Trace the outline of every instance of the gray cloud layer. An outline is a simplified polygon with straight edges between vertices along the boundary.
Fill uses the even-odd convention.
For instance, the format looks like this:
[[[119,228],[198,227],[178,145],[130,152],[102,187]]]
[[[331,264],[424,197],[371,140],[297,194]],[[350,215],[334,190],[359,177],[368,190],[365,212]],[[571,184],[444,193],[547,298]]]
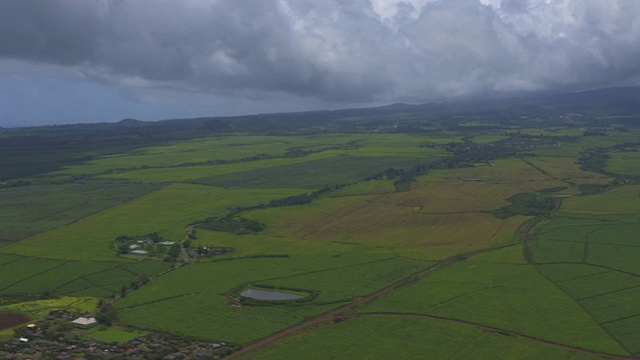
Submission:
[[[234,1],[176,0],[16,0],[0,2],[0,57],[68,67],[79,76],[98,81],[147,88],[162,88],[227,95],[254,97],[293,95],[333,102],[351,102],[405,100],[418,101],[452,96],[551,89],[576,89],[608,85],[640,78],[640,0],[408,0],[404,2],[397,0],[240,0]]]

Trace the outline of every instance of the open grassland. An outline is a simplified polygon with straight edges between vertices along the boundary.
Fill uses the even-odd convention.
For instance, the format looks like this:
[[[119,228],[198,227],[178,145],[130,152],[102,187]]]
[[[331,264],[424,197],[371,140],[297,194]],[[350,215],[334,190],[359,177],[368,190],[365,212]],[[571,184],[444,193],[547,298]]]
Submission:
[[[35,185],[0,189],[0,197],[2,201],[0,208],[0,242],[14,242],[42,232],[56,228],[79,220],[84,217],[122,203],[157,189],[157,186],[146,184],[121,184],[92,181],[85,184]]]
[[[362,311],[369,313],[390,313],[421,314],[468,321],[585,349],[615,354],[624,354],[628,352],[606,333],[575,301],[538,273],[534,266],[528,265],[496,263],[489,255],[472,262],[467,261],[456,264],[435,273],[409,288],[401,290],[380,301],[374,303]]]
[[[596,358],[524,339],[493,333],[463,324],[448,322],[422,317],[395,316],[388,315],[357,317],[335,324],[327,324],[316,328],[262,352],[248,354],[240,358],[261,360],[298,358],[313,359],[405,359],[451,359],[455,358],[466,359],[559,359],[584,360]]]
[[[375,195],[322,199],[311,204],[287,208],[278,208],[246,212],[247,217],[267,224],[266,235],[306,240],[314,242],[337,242],[356,243],[390,248],[411,257],[430,259],[444,258],[459,253],[507,244],[515,240],[515,230],[528,218],[524,217],[514,217],[504,220],[499,219],[490,214],[482,213],[473,213],[431,214],[421,212],[419,208],[374,202]]]
[[[399,168],[410,168],[411,166],[428,163],[429,159],[386,157],[352,156],[338,156],[330,158],[308,161],[289,165],[285,165],[204,178],[194,181],[201,184],[225,187],[256,188],[287,188],[285,187],[319,189],[326,186],[359,182],[368,177],[392,167]]]
[[[562,211],[584,214],[606,215],[625,214],[636,214],[640,212],[640,185],[627,185],[612,189],[604,193],[567,199],[563,202]]]
[[[119,327],[114,327],[105,328],[97,327],[83,332],[83,337],[88,339],[92,339],[98,341],[111,344],[114,343],[124,343],[133,339],[140,337],[146,336],[148,332],[139,331],[131,329]]]
[[[141,235],[157,232],[166,239],[176,241],[183,239],[186,235],[185,227],[192,222],[212,216],[223,216],[229,207],[254,205],[274,199],[293,195],[302,192],[294,189],[244,190],[228,190],[199,185],[181,184],[174,184],[135,200],[112,208],[91,216],[70,225],[37,235],[21,242],[2,249],[3,252],[17,254],[50,258],[85,260],[117,260],[116,253],[110,247],[116,237],[124,235]]]
[[[186,335],[238,343],[245,343],[265,336],[301,321],[308,316],[319,314],[339,305],[345,300],[370,293],[429,265],[429,263],[399,258],[381,258],[377,254],[378,261],[372,262],[370,256],[356,252],[336,257],[323,257],[316,254],[285,257],[243,259],[195,264],[172,272],[134,292],[117,303],[120,320],[130,325]],[[233,289],[240,289],[247,285],[260,283],[273,285],[279,282],[321,292],[320,296],[307,302],[277,305],[232,307],[225,294],[233,295]],[[335,276],[343,278],[336,282]],[[306,274],[308,283],[303,280]]]

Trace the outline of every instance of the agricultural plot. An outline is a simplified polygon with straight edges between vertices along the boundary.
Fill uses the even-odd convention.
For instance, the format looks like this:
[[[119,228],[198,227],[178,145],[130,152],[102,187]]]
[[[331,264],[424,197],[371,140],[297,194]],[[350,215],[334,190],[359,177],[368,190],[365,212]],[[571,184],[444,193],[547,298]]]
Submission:
[[[38,294],[47,293],[53,295],[88,296],[110,296],[120,290],[122,286],[127,286],[132,282],[140,281],[142,276],[154,274],[166,268],[168,264],[158,261],[146,261],[130,265],[138,265],[138,270],[135,266],[129,269],[117,263],[78,261],[64,261],[30,258],[23,258],[15,257],[14,261],[0,265],[0,296],[33,296]]]
[[[246,217],[267,224],[266,235],[305,240],[315,242],[340,242],[355,243],[392,249],[408,256],[426,259],[441,259],[461,252],[477,250],[510,243],[515,240],[515,231],[527,218],[517,216],[503,220],[486,213],[424,214],[414,207],[377,203],[374,195],[323,199],[301,206],[252,211],[245,213]]]
[[[147,184],[123,184],[94,181],[83,184],[38,185],[0,189],[0,196],[2,203],[0,210],[0,242],[14,242],[45,231],[69,224],[84,217],[141,196],[158,188],[159,187]]]
[[[633,176],[640,176],[640,152],[616,152],[610,154],[611,158],[608,160],[608,164],[606,168],[607,171],[616,174],[626,175]]]
[[[176,142],[169,145],[144,148],[138,149],[132,152],[107,156],[65,169],[59,173],[71,175],[88,174],[98,174],[106,172],[133,170],[142,167],[167,167],[220,160],[225,161],[236,161],[252,157],[261,154],[277,157],[285,155],[289,149],[297,147],[321,149],[321,148],[346,146],[361,140],[363,136],[351,135],[337,135],[324,137],[312,136],[307,137],[261,136],[237,136],[217,137]]]
[[[474,179],[499,183],[517,183],[521,184],[550,181],[554,181],[554,178],[541,172],[520,159],[495,160],[492,164],[479,164],[475,166],[452,169],[433,170],[430,175],[437,178],[448,179]]]
[[[366,313],[388,313],[421,314],[468,321],[580,348],[614,354],[627,354],[626,350],[613,339],[572,299],[537,272],[534,266],[514,264],[497,264],[488,256],[473,262],[464,261],[437,272],[409,288],[398,291],[362,310]]]
[[[449,153],[440,145],[471,140],[491,157],[490,143],[508,138],[513,128],[498,132],[473,128],[412,134],[327,134],[308,136],[225,136],[177,142],[104,157],[36,178],[34,185],[0,189],[7,206],[0,210],[0,241],[20,241],[0,249],[0,298],[4,303],[58,295],[58,303],[23,302],[25,311],[40,319],[53,306],[95,311],[97,298],[110,299],[124,287],[135,289],[115,302],[115,329],[87,332],[87,338],[120,343],[150,330],[243,345],[300,324],[308,324],[245,358],[374,358],[474,358],[589,359],[588,352],[626,356],[640,353],[640,273],[638,232],[640,228],[640,185],[623,185],[598,195],[580,196],[580,184],[611,184],[612,177],[582,170],[576,161],[585,148],[611,146],[638,136],[609,131],[609,136],[583,136],[584,128],[522,129],[522,133],[554,139],[542,148],[533,147],[526,157],[482,161],[467,167],[422,171],[399,192],[394,184],[400,173],[387,172],[384,179],[362,180],[389,168],[406,169],[450,156],[466,158],[464,145]],[[128,235],[134,241],[153,233],[174,243],[188,239],[192,252],[184,265],[166,272],[174,263],[116,254],[115,238]],[[549,209],[541,215],[498,217],[497,210],[514,203],[513,196],[524,192],[536,199],[568,194],[559,211]],[[189,234],[186,227],[204,219],[221,217],[233,211],[236,219],[265,225],[264,229],[243,232],[231,227],[202,225]],[[286,291],[307,296],[287,302],[260,301],[239,295],[248,288]],[[606,169],[623,169],[618,161],[633,165],[633,154],[616,154]],[[222,254],[194,256],[202,247],[223,248]],[[338,184],[346,185],[305,198],[298,195]],[[118,325],[134,326],[139,332],[123,331]],[[469,165],[464,159],[450,166]],[[35,185],[57,181],[64,185]]]
[[[186,226],[195,221],[212,216],[224,215],[229,207],[254,205],[274,199],[298,194],[303,191],[292,189],[246,190],[228,190],[198,185],[174,184],[135,200],[112,208],[86,218],[79,222],[37,235],[21,242],[2,249],[2,252],[39,257],[78,260],[106,260],[113,261],[120,260],[111,246],[116,237],[124,235],[139,235],[157,232],[167,240],[180,241],[186,236]]]
[[[636,214],[640,212],[640,185],[627,185],[612,189],[604,193],[594,195],[578,197],[567,199],[563,202],[562,210],[568,212],[582,214],[605,215],[628,214]]]
[[[557,179],[576,184],[605,184],[611,181],[611,177],[602,174],[581,170],[580,165],[576,163],[576,157],[530,157],[525,160]]]
[[[224,187],[257,188],[302,188],[319,189],[325,186],[360,182],[365,178],[392,167],[401,168],[408,168],[412,166],[429,162],[428,159],[385,157],[351,156],[340,156],[331,158],[308,161],[300,163],[234,173],[218,176],[208,177],[194,181],[201,184]]]
[[[465,179],[444,179],[434,176],[428,176],[419,177],[409,192],[392,193],[371,198],[371,201],[394,204],[400,206],[413,207],[424,213],[457,213],[487,211],[495,210],[510,205],[506,199],[521,192],[534,191],[558,185],[557,181],[544,181],[525,183],[518,182],[506,183],[497,183],[489,181],[481,181]]]
[[[90,297],[61,297],[56,299],[48,299],[31,301],[27,301],[20,303],[0,306],[0,312],[15,312],[27,314],[31,319],[31,321],[38,321],[43,319],[53,310],[66,310],[72,312],[79,312],[83,313],[91,311],[97,306],[97,299]],[[0,335],[12,335],[12,330],[8,333],[0,332]]]
[[[395,316],[391,314],[350,318],[337,324],[326,324],[264,351],[257,353],[252,353],[239,358],[261,360],[298,358],[302,356],[306,359],[388,359],[392,358],[407,359],[424,359],[425,357],[443,359],[452,358],[475,359],[563,359],[584,360],[597,358],[557,348],[550,345],[537,343],[517,338],[489,332],[470,326],[453,322],[448,322],[417,316]]]
[[[340,153],[333,151],[327,151],[322,153],[312,154],[305,157],[279,158],[242,162],[229,164],[209,165],[200,165],[136,170],[120,173],[101,175],[100,178],[123,179],[133,181],[152,182],[170,182],[185,181],[208,177],[240,172],[288,165],[338,156]]]
[[[347,254],[338,259],[313,255],[270,258],[243,259],[195,264],[172,272],[138,290],[117,303],[120,319],[125,323],[139,327],[175,332],[181,334],[238,343],[246,343],[287,327],[299,322],[305,317],[324,312],[355,296],[366,295],[429,265],[423,262],[397,258],[382,259],[373,263],[368,262],[358,265],[358,259],[363,259],[356,253],[350,260]],[[234,297],[234,289],[240,289],[250,284],[273,284],[280,283],[320,292],[320,296],[308,302],[278,305],[233,307],[231,298],[224,295]],[[336,281],[337,273],[342,278]],[[374,269],[373,274],[366,269]]]

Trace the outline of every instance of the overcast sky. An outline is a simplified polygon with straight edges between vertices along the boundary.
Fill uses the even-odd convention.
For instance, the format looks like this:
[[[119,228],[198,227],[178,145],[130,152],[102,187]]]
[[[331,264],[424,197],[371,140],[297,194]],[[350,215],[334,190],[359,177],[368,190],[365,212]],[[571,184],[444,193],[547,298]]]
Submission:
[[[0,5],[0,126],[113,121],[128,117],[151,120],[181,117],[227,115],[378,105],[397,102],[414,103],[479,96],[511,96],[525,92],[586,89],[640,83],[640,0],[169,0],[1,0]]]

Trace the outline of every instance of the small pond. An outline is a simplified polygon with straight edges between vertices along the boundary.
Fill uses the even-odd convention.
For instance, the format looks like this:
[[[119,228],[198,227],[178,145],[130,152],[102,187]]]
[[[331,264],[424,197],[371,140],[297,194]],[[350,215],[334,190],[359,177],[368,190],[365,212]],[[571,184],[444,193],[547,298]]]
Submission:
[[[278,291],[269,291],[265,290],[247,289],[239,295],[249,298],[260,300],[293,300],[303,298],[304,296],[296,294]]]

